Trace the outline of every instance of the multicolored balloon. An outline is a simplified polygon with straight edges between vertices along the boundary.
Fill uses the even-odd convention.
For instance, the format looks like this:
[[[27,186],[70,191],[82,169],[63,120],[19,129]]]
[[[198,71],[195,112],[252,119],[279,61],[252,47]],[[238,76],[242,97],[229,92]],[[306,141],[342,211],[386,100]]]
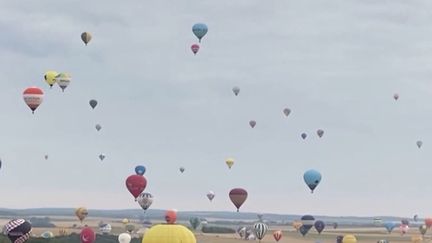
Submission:
[[[30,88],[26,88],[23,93],[23,97],[24,101],[27,105],[32,111],[33,115],[34,113],[34,112],[41,104],[43,101],[44,95],[43,90],[37,87],[28,87]]]
[[[71,76],[67,73],[59,73],[55,78],[56,82],[62,90],[64,93],[64,91],[69,85],[71,81]]]
[[[84,32],[81,34],[81,38],[82,40],[85,44],[87,47],[87,44],[91,41],[92,37],[92,35],[88,32]]]
[[[281,230],[277,230],[273,232],[273,236],[277,243],[282,237],[282,232]]]
[[[153,202],[153,198],[154,199],[152,194],[145,192],[143,192],[138,196],[137,201],[144,211],[145,211],[150,207]]]
[[[95,241],[96,237],[96,235],[92,228],[88,227],[86,227],[81,230],[80,237],[81,243],[93,243]]]
[[[88,216],[88,210],[84,207],[80,207],[75,210],[75,214],[80,221],[82,223],[84,219]]]
[[[260,242],[263,239],[266,234],[268,230],[268,225],[264,223],[260,222],[259,223],[255,223],[253,227],[255,235],[259,240]]]
[[[246,190],[242,188],[234,188],[229,192],[229,196],[231,201],[235,206],[237,209],[237,211],[238,213],[240,208],[246,200],[248,196],[248,194]]]
[[[8,236],[12,243],[23,243],[27,241],[30,237],[32,229],[32,227],[31,223],[23,219],[16,219],[9,221],[4,227],[4,234]]]

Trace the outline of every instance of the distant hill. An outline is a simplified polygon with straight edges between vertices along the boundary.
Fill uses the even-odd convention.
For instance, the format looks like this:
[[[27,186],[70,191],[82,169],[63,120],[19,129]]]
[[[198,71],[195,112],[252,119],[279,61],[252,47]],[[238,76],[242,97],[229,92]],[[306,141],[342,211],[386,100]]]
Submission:
[[[180,211],[178,214],[178,221],[186,221],[193,217],[205,218],[210,222],[223,222],[227,224],[234,221],[252,222],[257,220],[257,213],[247,212],[210,211]],[[161,220],[164,218],[165,210],[157,209],[149,209],[144,215],[144,210],[138,209],[110,210],[89,209],[89,217],[111,218],[120,219],[126,218],[133,219],[143,219],[145,215],[145,219],[151,219]],[[0,208],[0,218],[13,218],[20,217],[27,218],[33,216],[42,216],[46,217],[55,216],[62,216],[69,217],[74,216],[75,209],[71,208],[45,208],[23,209],[12,209]],[[357,226],[362,225],[367,226],[372,225],[375,217],[379,217],[384,221],[391,221],[400,222],[403,218],[390,216],[358,217],[353,216],[349,217],[319,216],[313,216],[317,219],[323,220],[328,223],[336,222],[340,225],[353,225]],[[263,214],[263,219],[272,223],[289,224],[293,221],[301,219],[301,215],[287,214]],[[419,219],[418,226],[423,220]]]

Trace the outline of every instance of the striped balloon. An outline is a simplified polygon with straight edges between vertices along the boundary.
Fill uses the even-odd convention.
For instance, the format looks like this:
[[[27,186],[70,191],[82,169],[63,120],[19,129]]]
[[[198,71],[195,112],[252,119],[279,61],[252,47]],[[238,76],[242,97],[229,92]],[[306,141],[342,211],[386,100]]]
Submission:
[[[314,225],[315,221],[315,218],[313,216],[309,215],[305,215],[301,217],[302,224],[307,230],[311,229]]]
[[[256,236],[259,240],[260,242],[263,239],[266,234],[268,230],[268,226],[264,223],[259,222],[259,223],[254,224],[253,228]]]
[[[32,228],[31,224],[27,221],[23,219],[16,219],[8,222],[4,227],[4,232],[8,237],[11,241],[13,243],[23,243],[27,241],[29,239]]]

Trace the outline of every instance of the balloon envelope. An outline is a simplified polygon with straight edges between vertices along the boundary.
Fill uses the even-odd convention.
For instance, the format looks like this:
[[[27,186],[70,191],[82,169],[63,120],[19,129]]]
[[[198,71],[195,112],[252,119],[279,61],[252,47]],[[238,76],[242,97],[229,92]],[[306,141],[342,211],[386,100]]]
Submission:
[[[255,120],[251,120],[250,122],[249,120],[249,124],[253,129],[255,127],[256,123],[256,121]]]
[[[319,234],[323,231],[325,227],[325,223],[323,221],[319,220],[317,220],[316,222],[315,220],[314,226],[316,230]]]
[[[47,71],[44,75],[44,79],[49,86],[52,87],[55,83],[56,82],[55,77],[59,74],[55,71]]]
[[[191,47],[191,49],[194,54],[195,55],[196,55],[200,48],[201,47],[197,44],[193,44]]]
[[[417,141],[416,144],[418,148],[421,148],[423,144],[423,142],[421,141]]]
[[[194,234],[188,229],[184,225],[168,224],[160,224],[152,227],[145,233],[141,243],[196,243],[196,239]]]
[[[321,138],[324,134],[324,130],[320,129],[317,130],[317,135]]]
[[[231,169],[231,168],[235,162],[233,158],[227,158],[229,159],[225,159],[227,160],[225,161],[229,169]]]
[[[302,139],[306,139],[307,138],[307,134],[306,133],[302,133],[301,135]]]
[[[147,183],[147,181],[144,176],[136,175],[130,175],[126,180],[126,186],[129,191],[133,196],[135,199],[143,192],[146,187]]]
[[[215,195],[216,194],[212,191],[209,191],[206,196],[207,196],[207,198],[211,201],[214,199]]]
[[[132,239],[130,234],[126,233],[123,233],[119,235],[118,239],[119,243],[130,243],[131,239]]]
[[[245,189],[241,188],[235,188],[230,191],[229,196],[231,201],[235,206],[237,209],[237,211],[238,213],[240,208],[246,200],[248,195],[247,191]]]
[[[142,208],[143,210],[147,210],[151,205],[153,202],[153,195],[149,193],[145,192],[143,192],[138,196],[137,201]]]
[[[204,24],[202,23],[198,23],[194,25],[193,24],[192,30],[194,34],[199,40],[200,43],[201,41],[201,39],[205,36],[208,31],[208,27]]]
[[[285,116],[289,116],[289,115],[291,112],[292,111],[288,108],[285,108],[283,111],[283,112]]]
[[[266,234],[268,230],[268,225],[264,224],[266,223],[258,222],[260,223],[255,223],[253,227],[255,235],[259,240],[262,240]]]
[[[82,40],[85,44],[86,45],[89,43],[92,38],[92,35],[88,32],[84,32],[81,34],[81,38]]]
[[[27,221],[23,219],[16,219],[9,221],[4,227],[4,234],[8,236],[8,237],[12,242],[13,243],[23,243],[27,241],[30,237],[30,236],[32,229],[32,225]]]
[[[342,240],[342,243],[357,243],[357,240],[355,236],[350,234],[346,235],[345,235]]]
[[[277,242],[282,238],[282,232],[281,230],[277,230],[273,232],[273,236],[274,238]]]
[[[86,228],[83,228],[80,234],[80,237],[81,243],[93,243],[95,241],[96,237],[96,235],[94,231],[89,227],[84,227]]]
[[[80,207],[76,209],[75,212],[76,217],[82,222],[88,215],[88,210],[84,207]]]
[[[97,100],[92,99],[92,100],[89,101],[89,104],[93,110],[97,105],[98,104]]]
[[[305,236],[308,232],[310,228],[309,229],[303,225],[299,228],[299,232],[303,235],[301,236]]]
[[[180,167],[179,170],[182,174],[185,170],[185,168],[184,167]]]
[[[425,218],[425,224],[429,229],[432,225],[432,218]]]
[[[135,172],[137,175],[141,175],[141,176],[145,174],[146,170],[145,166],[141,165],[139,165],[135,167]]]
[[[232,90],[235,95],[235,96],[239,96],[238,95],[240,91],[240,88],[236,86],[232,88]]]
[[[59,85],[63,92],[69,85],[71,81],[71,76],[67,73],[59,73],[55,78],[57,84]]]
[[[393,222],[386,222],[385,221],[384,226],[388,232],[389,233],[391,233],[396,226],[397,225]]]
[[[317,171],[312,169],[305,172],[303,177],[305,182],[310,189],[313,194],[314,189],[317,187],[320,182],[322,177],[320,172]]]
[[[177,215],[177,211],[172,209],[171,210],[167,210],[165,214],[165,219],[168,224],[174,224],[176,223]]]
[[[315,222],[315,218],[313,216],[309,215],[305,215],[301,217],[302,226],[306,228],[308,231],[313,227]]]
[[[23,93],[23,97],[24,101],[27,105],[32,111],[34,114],[34,112],[40,105],[43,101],[44,95],[43,90],[37,87],[28,87],[30,88],[26,88]]]

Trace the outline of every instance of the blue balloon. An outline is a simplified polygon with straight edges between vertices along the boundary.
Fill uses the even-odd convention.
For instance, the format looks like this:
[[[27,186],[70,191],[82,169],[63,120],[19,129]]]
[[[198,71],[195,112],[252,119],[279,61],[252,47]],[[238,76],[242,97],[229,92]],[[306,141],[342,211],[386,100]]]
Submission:
[[[143,165],[139,165],[135,167],[135,171],[137,175],[139,175],[143,176],[145,173],[146,169]]]
[[[385,228],[387,229],[388,233],[391,233],[394,228],[396,227],[396,223],[392,222],[385,222],[384,225]]]
[[[199,40],[200,43],[201,41],[201,40],[206,34],[208,32],[208,28],[205,24],[201,23],[196,23],[198,24],[193,25],[192,30],[195,35]]]
[[[303,225],[304,226],[301,226],[299,230],[303,237],[307,234],[310,228],[309,229]]]
[[[314,189],[317,187],[320,182],[322,177],[320,173],[321,172],[319,172],[315,170],[309,170],[305,172],[303,177],[305,182],[310,189],[313,194]]]
[[[325,227],[325,223],[323,221],[319,220],[317,220],[316,222],[315,220],[314,226],[318,233],[321,234],[321,233],[324,229]]]
[[[336,242],[338,243],[342,243],[343,239],[344,236],[340,235],[336,237]]]

